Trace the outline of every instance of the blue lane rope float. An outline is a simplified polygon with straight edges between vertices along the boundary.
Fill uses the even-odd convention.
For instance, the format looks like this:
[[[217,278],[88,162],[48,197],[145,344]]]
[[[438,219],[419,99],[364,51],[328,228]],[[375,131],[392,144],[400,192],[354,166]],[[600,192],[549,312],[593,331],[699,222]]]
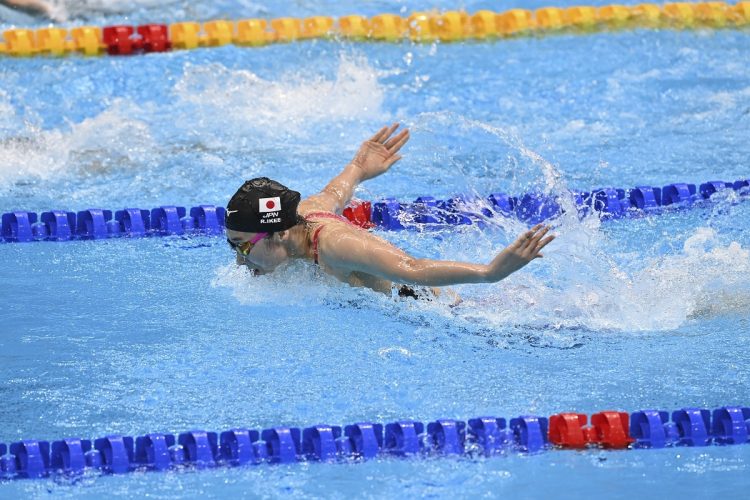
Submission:
[[[421,225],[448,225],[480,224],[497,215],[512,217],[535,224],[561,215],[564,210],[558,197],[537,193],[530,193],[515,197],[502,193],[493,193],[485,198],[469,195],[458,195],[446,200],[439,200],[432,197],[419,197],[412,203],[403,203],[391,198],[375,203],[373,207],[372,222],[383,229],[398,230]],[[579,214],[584,215],[593,211],[605,220],[654,213],[666,208],[687,208],[705,205],[717,193],[733,191],[744,198],[750,195],[750,180],[743,179],[734,182],[716,181],[707,182],[699,185],[684,183],[670,184],[663,187],[641,186],[626,189],[616,188],[602,188],[587,192],[571,192]]]
[[[163,206],[148,210],[130,208],[114,211],[103,209],[91,209],[75,212],[54,209],[41,214],[20,210],[2,214],[0,242],[95,240],[124,236],[138,237],[194,234],[219,235],[224,233],[225,208],[213,205],[200,205],[187,211],[183,206]],[[373,225],[386,230],[453,225],[485,224],[488,219],[498,216],[513,217],[533,224],[557,217],[564,212],[559,198],[539,193],[529,193],[516,197],[501,193],[493,193],[485,198],[472,195],[459,195],[443,200],[428,196],[419,197],[412,204],[391,198],[371,204],[366,202],[350,216],[360,223]],[[733,182],[713,181],[701,184],[677,183],[662,187],[642,186],[627,189],[615,188],[602,188],[587,192],[571,192],[580,215],[593,212],[605,219],[642,215],[673,207],[686,208],[706,205],[716,193],[736,192],[742,198],[750,197],[750,179],[742,179]]]
[[[105,209],[90,209],[77,212],[54,210],[42,213],[40,218],[35,212],[21,211],[6,212],[2,215],[1,232],[3,242],[27,242],[40,240],[55,241],[67,241],[75,239],[103,239],[123,236],[136,237],[193,234],[219,235],[224,233],[225,208],[212,205],[202,205],[191,208],[188,216],[185,207],[171,206],[163,206],[148,210],[129,208],[113,212]]]
[[[439,419],[425,425],[420,421],[402,420],[386,424],[362,422],[344,426],[318,425],[302,429],[291,427],[271,427],[261,431],[238,428],[219,433],[195,430],[177,435],[152,433],[136,437],[113,435],[91,440],[71,438],[56,441],[22,440],[7,445],[0,442],[0,480],[43,478],[58,475],[76,475],[88,470],[117,474],[140,470],[164,471],[190,467],[199,469],[213,467],[269,464],[290,464],[303,461],[350,462],[390,456],[417,458],[440,456],[486,457],[516,453],[532,454],[554,449],[655,449],[673,446],[694,447],[747,444],[750,440],[750,407],[726,406],[711,411],[700,408],[684,408],[670,413],[657,410],[640,410],[632,413],[605,411],[592,415],[590,427],[587,414],[561,413],[550,417],[522,416],[515,418],[480,417],[467,420]]]

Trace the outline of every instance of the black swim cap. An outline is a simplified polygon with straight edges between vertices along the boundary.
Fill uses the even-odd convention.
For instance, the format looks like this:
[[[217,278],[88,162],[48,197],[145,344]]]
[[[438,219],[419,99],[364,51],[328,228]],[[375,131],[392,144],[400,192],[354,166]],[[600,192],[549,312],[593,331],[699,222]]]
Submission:
[[[272,233],[286,230],[298,224],[301,220],[297,214],[297,209],[300,199],[300,193],[289,189],[283,185],[266,177],[262,177],[246,181],[233,196],[227,205],[225,221],[226,228],[232,230],[257,233],[261,232]]]

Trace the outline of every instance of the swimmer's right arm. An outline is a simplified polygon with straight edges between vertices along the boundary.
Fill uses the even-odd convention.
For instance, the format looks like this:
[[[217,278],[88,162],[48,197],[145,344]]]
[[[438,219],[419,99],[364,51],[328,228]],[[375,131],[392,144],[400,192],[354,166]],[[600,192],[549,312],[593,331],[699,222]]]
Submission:
[[[371,235],[360,235],[349,233],[338,238],[328,238],[333,244],[321,247],[321,256],[324,263],[351,272],[363,272],[396,282],[427,286],[441,286],[474,283],[490,283],[499,281],[528,264],[534,259],[542,257],[541,250],[554,239],[553,235],[546,236],[550,228],[540,224],[525,233],[501,252],[488,265],[454,261],[444,261],[428,259],[417,259],[387,242]]]
[[[339,214],[349,202],[356,188],[360,183],[380,175],[386,171],[402,157],[397,153],[409,139],[409,132],[407,128],[394,136],[394,133],[400,125],[396,123],[390,126],[383,127],[369,139],[362,144],[351,163],[346,166],[343,171],[328,183],[321,192],[308,198],[302,202],[302,209],[318,209],[329,210]]]

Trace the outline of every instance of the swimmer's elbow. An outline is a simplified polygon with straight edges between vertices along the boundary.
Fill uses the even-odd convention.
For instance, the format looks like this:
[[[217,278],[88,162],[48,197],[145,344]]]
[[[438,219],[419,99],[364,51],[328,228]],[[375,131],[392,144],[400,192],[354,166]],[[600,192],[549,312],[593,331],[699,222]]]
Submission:
[[[486,266],[459,262],[439,261],[428,259],[418,259],[409,257],[404,259],[398,264],[398,275],[390,278],[393,280],[421,286],[441,286],[464,283],[487,283]]]

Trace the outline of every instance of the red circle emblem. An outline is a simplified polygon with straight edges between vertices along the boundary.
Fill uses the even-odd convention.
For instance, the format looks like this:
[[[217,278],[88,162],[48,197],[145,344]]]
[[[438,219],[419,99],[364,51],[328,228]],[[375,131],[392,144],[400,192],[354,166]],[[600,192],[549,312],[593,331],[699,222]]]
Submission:
[[[270,200],[266,202],[266,208],[269,209],[273,209],[275,206],[275,204],[273,200]]]

